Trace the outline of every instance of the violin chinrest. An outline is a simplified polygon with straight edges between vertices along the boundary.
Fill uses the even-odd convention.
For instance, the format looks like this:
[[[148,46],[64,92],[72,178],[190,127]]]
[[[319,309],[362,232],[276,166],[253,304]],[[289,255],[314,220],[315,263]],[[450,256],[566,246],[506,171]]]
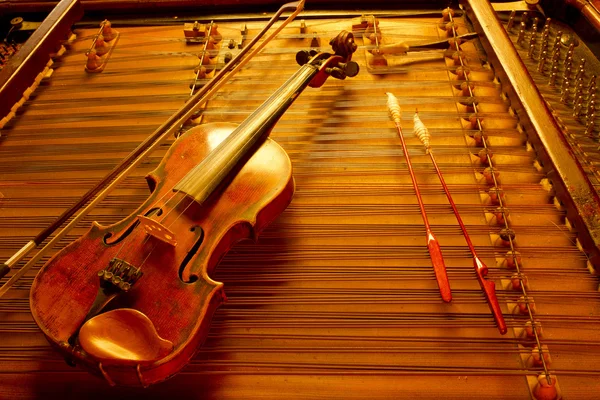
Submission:
[[[143,313],[133,309],[125,308],[110,311],[96,316],[87,321],[82,327],[79,334],[79,343],[86,353],[106,365],[142,365],[152,363],[165,357],[173,351],[173,343],[160,337],[152,321]]]

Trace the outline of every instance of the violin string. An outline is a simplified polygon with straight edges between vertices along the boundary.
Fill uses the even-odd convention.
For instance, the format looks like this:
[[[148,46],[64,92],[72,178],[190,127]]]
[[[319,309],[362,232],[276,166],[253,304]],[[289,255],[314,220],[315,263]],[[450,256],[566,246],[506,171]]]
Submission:
[[[191,44],[186,38],[173,37],[147,37],[143,39],[153,41],[129,41],[126,43],[121,43],[110,53],[118,59],[117,55],[148,54],[148,50],[142,48],[148,47],[152,53],[154,47],[163,44],[169,45],[177,42],[187,44]],[[402,35],[386,33],[385,38],[394,38],[396,43],[406,43],[411,46],[412,52],[423,51],[423,45],[429,42],[436,42],[440,39],[436,36],[412,35]],[[276,40],[302,40],[307,39],[328,40],[340,32],[332,32],[325,32],[301,34],[279,34]],[[266,49],[260,54],[291,54],[294,49],[286,48],[274,48]],[[168,53],[172,55],[182,54],[180,55],[198,56],[204,52],[218,53],[219,49],[204,49],[199,52],[194,52]],[[90,49],[78,49],[69,53],[67,61],[73,57],[85,54]],[[485,57],[483,53],[477,50],[473,51],[458,50],[464,54],[470,54]],[[377,45],[359,45],[358,50],[365,50],[375,49]],[[220,36],[213,36],[218,42],[222,42],[230,37],[222,35]],[[90,41],[94,38],[82,38],[69,43],[71,45],[80,41]],[[192,44],[204,44],[207,40],[200,40]],[[125,57],[131,60],[139,59],[139,56]],[[434,49],[434,51],[440,51],[440,49]],[[251,37],[246,40],[251,40]],[[59,66],[62,61],[59,61]]]
[[[270,90],[270,86],[266,89],[262,89],[261,86],[267,86],[268,83],[256,82],[256,88],[252,91],[245,90],[218,94],[213,99],[235,102],[252,100],[258,98],[264,98]],[[137,96],[130,95],[119,96],[109,93],[99,96],[92,93],[87,97],[80,95],[78,99],[101,100],[105,105],[134,104],[139,103]],[[451,97],[447,95],[433,98],[430,96],[406,95],[399,98],[402,104],[414,102],[418,104],[435,104],[448,102]],[[66,99],[61,96],[49,96],[46,100],[40,102],[34,101],[29,105],[35,109],[48,109],[48,105],[55,104],[67,105],[76,101],[75,99]],[[492,104],[505,104],[507,102],[490,95],[481,96],[476,94],[472,96],[455,96],[462,102],[474,101]],[[171,95],[161,94],[152,96],[151,101],[155,102],[159,100],[166,102],[175,103],[186,98],[179,91],[174,91]],[[384,91],[387,87],[375,83],[371,85],[363,85],[359,82],[352,83],[345,89],[350,93],[358,92],[368,89],[374,89],[380,86]],[[423,81],[418,87],[434,89],[447,87],[447,84],[437,81]],[[389,82],[389,87],[397,89],[408,89],[418,86],[413,83]],[[321,89],[322,96],[326,97],[317,99],[315,104],[326,104],[328,96],[336,96],[327,89]],[[364,106],[381,105],[378,100],[370,99],[363,102]],[[480,87],[498,87],[494,83],[472,82]],[[351,107],[356,105],[357,101],[344,101],[339,104],[345,107]],[[233,79],[227,84],[232,88],[236,87],[237,81]],[[135,83],[145,87],[146,81]],[[111,88],[102,84],[96,88]],[[190,78],[179,82],[191,82]],[[304,104],[308,101],[300,101],[299,104]],[[200,82],[207,81],[201,78]],[[167,96],[175,96],[170,98]],[[429,99],[429,103],[425,101]]]
[[[181,190],[175,190],[176,186],[185,179],[183,178],[177,182],[169,189],[165,191],[165,193],[159,200],[155,201],[151,208],[157,207],[158,205],[169,192],[173,192],[171,197],[166,202],[171,201],[177,194],[182,193]],[[181,203],[187,198],[187,194],[184,193],[176,203],[170,207],[167,213],[163,217],[161,214],[161,219],[160,224],[163,224],[169,215],[173,210],[178,208]],[[177,215],[171,223],[167,226],[167,230],[186,212],[193,203],[191,200],[186,207],[181,211]],[[144,259],[140,267],[148,260],[153,251],[156,247],[156,244],[155,244]],[[218,146],[212,150],[214,152],[219,150],[220,146]],[[196,82],[194,82],[194,86],[192,88],[192,95],[194,90]],[[146,237],[147,241],[151,235],[149,233]],[[208,35],[209,36],[212,29],[212,21],[211,23],[211,28]],[[201,65],[204,57],[204,53],[201,60]],[[208,39],[205,45],[205,51],[207,42],[208,44]],[[198,79],[198,75],[196,75],[196,80]]]

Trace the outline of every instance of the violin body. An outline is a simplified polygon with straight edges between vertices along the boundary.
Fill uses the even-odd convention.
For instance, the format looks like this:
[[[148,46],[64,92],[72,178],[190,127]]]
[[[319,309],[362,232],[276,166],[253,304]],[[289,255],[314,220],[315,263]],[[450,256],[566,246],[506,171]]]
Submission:
[[[200,126],[188,131],[173,144],[157,169],[146,177],[152,194],[131,216],[115,224],[107,227],[95,223],[86,234],[57,254],[42,267],[32,286],[30,300],[33,317],[49,341],[68,359],[102,376],[112,385],[145,386],[167,379],[186,365],[207,336],[210,322],[216,309],[225,299],[223,284],[209,278],[219,261],[232,245],[241,239],[254,238],[289,205],[294,191],[291,163],[284,149],[268,138],[227,181],[201,205],[183,194],[174,192],[173,188],[192,168],[200,163],[238,125],[225,123],[214,123]],[[158,337],[160,350],[152,356],[128,356],[128,352],[135,353],[135,342],[142,339],[133,322],[106,319],[94,326],[94,317],[87,319],[100,289],[101,274],[115,257],[139,268],[143,274],[130,290],[117,296],[101,310],[108,315],[123,309],[129,310],[129,315],[142,313],[152,324]],[[176,245],[168,244],[149,235],[139,224],[139,215],[159,221],[175,235]],[[84,340],[105,347],[100,354],[90,354],[82,344]]]

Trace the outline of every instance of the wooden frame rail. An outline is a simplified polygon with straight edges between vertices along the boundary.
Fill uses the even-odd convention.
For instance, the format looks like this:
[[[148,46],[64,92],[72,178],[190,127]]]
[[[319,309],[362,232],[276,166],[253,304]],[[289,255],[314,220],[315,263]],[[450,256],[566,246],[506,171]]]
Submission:
[[[14,55],[0,72],[0,114],[0,118],[6,116],[14,104],[21,99],[24,92],[33,82],[36,76],[48,62],[50,54],[56,51],[62,40],[66,36],[74,22],[83,17],[83,8],[79,0],[62,0],[53,10],[18,52]]]
[[[465,0],[464,3],[467,13],[475,28],[481,34],[480,38],[496,74],[504,85],[509,84],[514,88],[505,94],[511,99],[511,105],[528,132],[536,132],[529,138],[560,201],[568,204],[567,217],[578,234],[579,239],[592,264],[596,269],[600,268],[600,198],[585,175],[579,163],[571,152],[562,132],[523,63],[491,5],[488,1],[474,0]]]

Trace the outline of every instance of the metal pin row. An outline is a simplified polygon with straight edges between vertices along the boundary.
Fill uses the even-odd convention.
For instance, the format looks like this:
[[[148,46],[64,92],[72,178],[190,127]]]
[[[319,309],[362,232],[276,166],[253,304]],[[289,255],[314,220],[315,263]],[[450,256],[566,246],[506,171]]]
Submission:
[[[518,22],[517,45],[527,48],[527,56],[532,60],[537,58],[537,72],[549,75],[548,85],[553,86],[560,86],[561,95],[560,100],[563,104],[572,104],[572,116],[586,125],[586,135],[594,132],[596,128],[596,75],[592,76],[586,83],[586,60],[582,58],[579,63],[575,63],[575,41],[570,43],[563,60],[561,56],[562,46],[561,42],[563,31],[557,31],[553,38],[550,37],[551,19],[546,19],[543,26],[539,32],[540,18],[534,17],[528,30],[529,13],[525,12],[521,14],[520,22],[518,21],[516,11],[511,11],[506,30],[510,32]],[[561,74],[560,64],[564,61],[564,67]],[[539,52],[535,51],[539,42]]]

